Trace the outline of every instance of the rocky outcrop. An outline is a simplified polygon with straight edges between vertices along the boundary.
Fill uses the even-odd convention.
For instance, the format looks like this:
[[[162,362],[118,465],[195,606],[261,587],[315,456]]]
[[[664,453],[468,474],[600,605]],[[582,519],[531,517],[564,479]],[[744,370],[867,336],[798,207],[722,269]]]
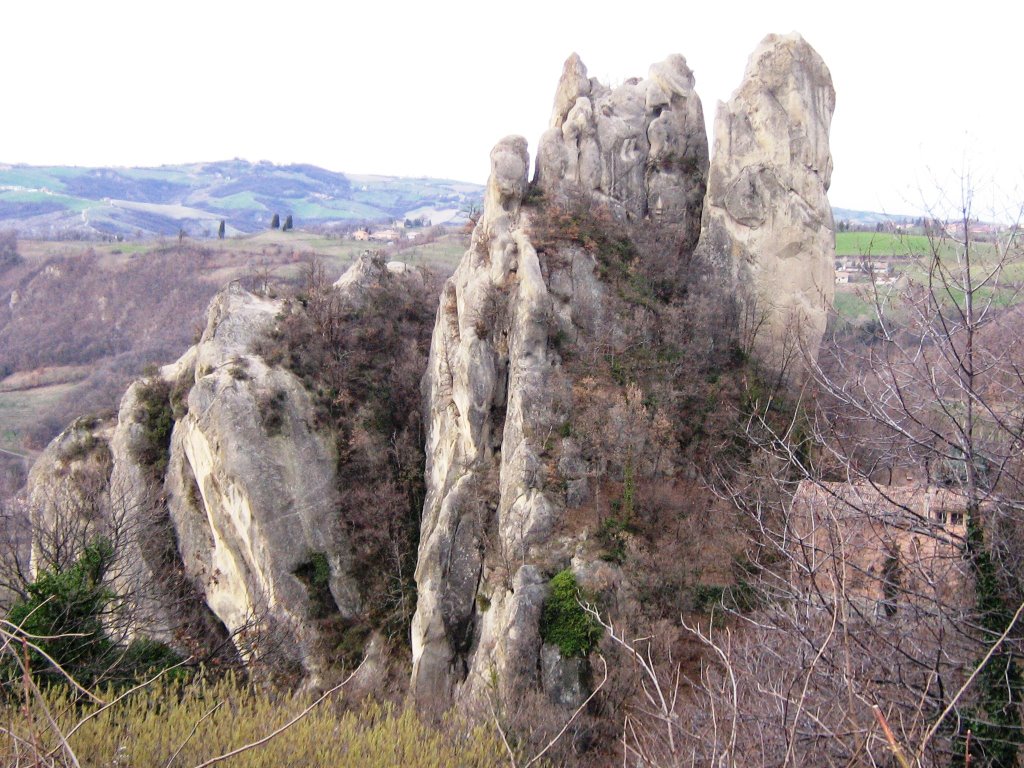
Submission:
[[[523,138],[507,137],[493,149],[484,212],[461,264],[443,289],[423,391],[428,422],[426,461],[427,488],[417,568],[418,602],[412,628],[414,692],[421,701],[440,702],[472,697],[496,682],[502,695],[539,682],[540,616],[549,575],[572,554],[560,551],[553,532],[565,495],[547,484],[544,453],[555,427],[565,421],[571,396],[552,337],[575,332],[571,308],[601,307],[602,287],[596,275],[594,257],[581,249],[561,260],[542,263],[530,239],[530,215],[522,206],[529,160]]]
[[[423,284],[423,275],[403,261],[386,261],[383,252],[367,250],[344,272],[334,285],[348,301],[357,303],[369,292],[382,286],[393,277],[406,280],[419,285]]]
[[[143,392],[155,385],[165,397],[169,387],[159,378],[134,382],[123,396],[116,420],[79,419],[50,443],[35,465],[28,482],[27,505],[32,517],[32,570],[66,568],[78,559],[85,547],[103,538],[112,546],[112,558],[106,569],[106,579],[118,598],[108,606],[104,621],[110,637],[122,643],[142,636],[168,644],[205,659],[232,657],[222,649],[227,634],[196,592],[184,579],[176,546],[176,537],[168,516],[163,480],[146,463],[148,407]]]
[[[488,536],[498,538],[513,562],[550,527],[550,501],[529,481],[528,472],[538,463],[532,447],[522,441],[526,420],[542,421],[551,407],[547,373],[550,366],[546,344],[551,303],[534,250],[522,225],[521,210],[529,163],[525,139],[508,136],[493,149],[483,216],[474,231],[471,245],[455,274],[443,288],[423,387],[428,424],[426,459],[427,490],[416,575],[419,598],[412,628],[413,688],[421,700],[440,696],[446,701],[471,672],[473,651],[481,642],[478,596],[487,592],[484,573]],[[493,644],[507,628],[508,618],[519,611],[539,613],[538,574],[520,569],[505,574],[506,584],[499,595],[486,595],[492,627],[487,641]],[[540,646],[535,623],[526,642]]]
[[[272,651],[301,662],[307,672],[314,673],[326,662],[312,617],[326,607],[313,604],[328,595],[316,587],[328,587],[332,608],[345,617],[359,609],[359,597],[349,569],[350,551],[336,514],[335,451],[328,437],[314,430],[313,408],[309,395],[293,374],[268,365],[253,349],[255,343],[269,334],[281,304],[231,287],[214,299],[202,338],[196,348],[164,372],[170,378],[188,381],[187,409],[173,427],[166,485],[183,565],[212,610],[236,638],[243,653]],[[275,636],[250,647],[247,643],[259,634]]]
[[[708,159],[700,104],[685,59],[676,55],[651,68],[648,77],[610,89],[591,79],[576,55],[567,61],[557,89],[551,125],[540,142],[534,190],[528,188],[526,141],[508,136],[493,149],[484,210],[466,254],[442,293],[423,387],[428,426],[426,458],[427,485],[417,569],[418,603],[413,623],[413,693],[423,702],[469,701],[484,692],[511,695],[524,688],[548,687],[551,700],[568,703],[581,697],[556,649],[543,645],[539,623],[551,575],[568,566],[581,578],[600,560],[585,528],[565,524],[566,511],[592,505],[593,478],[605,476],[609,459],[583,455],[575,438],[556,435],[572,419],[593,419],[593,400],[622,401],[621,381],[603,385],[584,368],[568,373],[560,351],[566,339],[579,350],[639,348],[657,342],[635,319],[638,310],[657,312],[658,297],[648,292],[621,225],[656,220],[684,242],[676,257],[687,259],[697,238]],[[816,345],[832,291],[832,225],[825,193],[829,178],[828,127],[834,100],[828,73],[814,51],[798,37],[768,38],[752,58],[744,84],[721,112],[700,248],[734,292],[746,292],[772,301],[762,352],[767,358],[781,350],[783,321],[795,316]],[[639,387],[622,404],[631,417],[629,445],[607,447],[619,473],[676,473],[667,460],[642,458],[654,428]],[[615,565],[606,580],[620,596],[632,590]],[[575,239],[551,231],[561,226],[583,234]]]
[[[44,569],[70,565],[79,554],[82,546],[95,536],[108,534],[109,500],[109,476],[111,469],[111,453],[109,445],[113,430],[113,424],[84,419],[78,419],[54,439],[39,456],[29,473],[25,502],[32,526],[30,570],[34,576]]]
[[[608,608],[638,610],[638,585],[620,564],[639,546],[637,478],[656,490],[644,512],[649,528],[677,526],[676,491],[697,477],[682,436],[689,402],[717,402],[729,388],[676,387],[698,352],[705,362],[696,379],[718,379],[714,361],[734,348],[732,329],[713,328],[692,294],[701,282],[688,275],[684,291],[664,286],[681,275],[671,260],[688,260],[697,239],[708,161],[700,103],[685,59],[674,55],[613,90],[595,81],[573,55],[558,85],[550,128],[541,140],[532,187],[526,140],[508,136],[493,148],[484,208],[468,249],[440,296],[422,388],[425,429],[425,490],[415,571],[417,604],[411,627],[413,695],[430,707],[541,688],[558,707],[573,708],[586,697],[586,650],[563,650],[541,625],[551,576],[566,569]],[[398,401],[415,414],[415,390],[429,318],[410,319],[394,287],[426,286],[422,275],[367,251],[330,290],[320,271],[304,298],[283,315],[284,303],[229,287],[213,300],[202,337],[179,361],[127,391],[116,427],[103,433],[105,485],[129,509],[155,511],[173,540],[171,551],[141,541],[132,580],[166,586],[161,567],[179,572],[248,660],[276,654],[300,666],[307,679],[321,679],[342,645],[363,643],[369,659],[358,684],[369,688],[386,664],[385,640],[367,618],[391,592],[368,592],[367,571],[382,571],[375,584],[399,582],[388,627],[405,627],[414,532],[418,480],[401,486],[388,468],[416,476],[419,450],[400,450],[399,435],[414,445],[420,422],[391,420]],[[769,362],[782,352],[791,326],[809,347],[819,340],[832,290],[832,223],[825,194],[831,170],[827,133],[835,96],[822,60],[797,36],[772,36],[752,56],[743,84],[720,114],[698,252],[750,309],[764,312],[766,330],[757,342]],[[95,429],[63,435],[34,485],[88,462]],[[275,353],[260,346],[280,328],[291,328],[293,345]],[[151,453],[155,422],[174,423],[161,455]],[[662,248],[646,253],[637,230],[648,222]],[[343,639],[322,627],[325,614],[338,626],[366,631]],[[306,334],[340,355],[309,355]],[[398,551],[394,564],[381,564],[381,540]],[[403,397],[389,375],[405,366]],[[287,359],[303,379],[268,360]],[[382,330],[393,314],[406,324]],[[329,408],[342,420],[323,425]],[[381,346],[381,330],[399,338]],[[307,301],[309,315],[292,310]]]
[[[470,700],[487,689],[506,695],[543,684],[541,670],[560,669],[549,650],[542,666],[540,616],[551,575],[569,564],[586,532],[555,533],[568,501],[587,498],[586,468],[570,439],[556,440],[572,409],[573,383],[564,371],[558,344],[613,328],[596,253],[578,243],[562,242],[540,258],[531,217],[544,211],[524,205],[528,190],[529,157],[524,139],[509,136],[494,147],[483,213],[457,271],[443,288],[423,387],[427,421],[426,492],[417,569],[418,602],[412,628],[414,694],[422,701]],[[569,57],[557,88],[551,126],[540,141],[535,182],[547,207],[600,207],[614,221],[656,220],[688,256],[696,242],[708,155],[700,101],[693,90],[693,76],[681,55],[652,66],[647,77],[611,89],[590,78],[576,55]]]
[[[366,642],[383,658],[382,637],[370,636],[365,617],[374,609],[361,603],[364,583],[355,571],[353,547],[342,503],[340,443],[349,459],[364,449],[378,452],[400,445],[390,432],[367,449],[367,434],[348,436],[334,432],[305,380],[271,362],[295,350],[273,340],[287,311],[284,302],[248,293],[233,284],[217,295],[209,307],[206,326],[198,342],[176,362],[131,385],[123,397],[116,423],[77,423],[52,443],[34,471],[31,485],[36,561],[47,566],[51,539],[67,534],[68,521],[81,521],[65,560],[73,561],[82,545],[98,534],[112,539],[119,559],[112,587],[130,604],[134,629],[192,652],[200,649],[196,633],[222,645],[229,636],[244,660],[270,662],[274,671],[298,672],[313,684],[360,652]],[[318,312],[335,312],[329,322],[359,322],[363,309],[381,312],[380,301],[415,297],[425,290],[422,273],[368,251],[337,282],[333,293],[318,273]],[[343,641],[348,655],[342,660],[336,648]],[[343,633],[360,621],[358,632],[349,637]],[[376,365],[366,357],[360,365]]]
[[[715,147],[709,177],[698,256],[707,260],[732,282],[745,303],[744,312],[753,327],[760,327],[754,344],[761,357],[776,367],[783,367],[799,345],[812,357],[816,353],[834,297],[834,224],[827,195],[832,169],[828,132],[836,100],[829,71],[815,50],[796,33],[784,36],[768,35],[751,55],[743,81],[728,103],[719,105],[715,126]]]
[[[708,145],[701,102],[694,90],[694,77],[683,56],[675,55],[651,66],[646,79],[633,78],[613,89],[587,77],[587,69],[575,53],[566,61],[556,93],[550,126],[540,139],[535,180],[550,198],[571,197],[607,204],[635,218],[650,217],[679,224],[685,251],[690,253],[698,237],[708,163]]]

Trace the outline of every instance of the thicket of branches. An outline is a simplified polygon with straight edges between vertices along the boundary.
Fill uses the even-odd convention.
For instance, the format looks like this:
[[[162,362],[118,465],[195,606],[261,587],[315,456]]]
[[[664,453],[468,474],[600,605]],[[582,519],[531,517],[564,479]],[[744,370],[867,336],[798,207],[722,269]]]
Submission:
[[[693,628],[713,656],[693,684],[697,705],[679,724],[671,755],[662,741],[634,740],[635,749],[656,752],[656,764],[677,764],[682,760],[737,765],[1018,765],[1024,741],[1021,718],[1022,576],[1024,351],[1014,326],[1020,313],[1020,249],[1015,226],[993,242],[978,242],[972,232],[971,199],[965,195],[956,226],[931,240],[931,251],[901,284],[873,290],[876,317],[868,332],[828,341],[816,364],[808,356],[809,376],[797,415],[780,427],[773,400],[762,399],[751,412],[746,432],[761,457],[751,466],[723,462],[716,486],[757,524],[749,549],[759,567],[755,610],[731,615],[729,629]]]
[[[356,624],[334,628],[342,653],[358,656],[370,630],[379,630],[395,644],[406,646],[415,602],[414,572],[423,494],[423,433],[419,387],[429,348],[438,285],[428,273],[415,278],[399,278],[383,269],[381,282],[350,295],[342,293],[327,280],[322,265],[314,261],[306,267],[303,287],[287,301],[275,334],[259,350],[269,364],[282,364],[298,376],[314,396],[319,427],[332,433],[338,451],[337,480],[341,507],[339,513],[355,552],[353,571],[359,582],[365,614]]]

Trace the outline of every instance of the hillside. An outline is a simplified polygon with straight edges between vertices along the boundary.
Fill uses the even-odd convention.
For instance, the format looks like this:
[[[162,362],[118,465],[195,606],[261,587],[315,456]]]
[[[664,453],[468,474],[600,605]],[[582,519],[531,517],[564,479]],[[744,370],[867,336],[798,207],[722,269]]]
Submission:
[[[333,225],[161,238],[42,240],[0,230],[0,455],[0,491],[26,478],[23,492],[0,502],[0,695],[5,722],[0,765],[209,765],[240,756],[239,766],[281,764],[264,746],[294,763],[339,765],[358,751],[360,730],[375,743],[352,764],[489,766],[862,766],[1017,768],[1024,763],[1024,457],[1024,354],[1020,326],[1024,255],[1012,231],[975,221],[965,200],[961,224],[877,222],[872,232],[837,218],[827,196],[834,166],[829,136],[837,97],[826,61],[797,33],[764,37],[708,135],[693,70],[675,53],[613,87],[592,76],[577,53],[565,59],[548,126],[531,154],[524,136],[505,135],[489,153],[490,176],[471,227],[395,225],[370,233]],[[62,195],[102,195],[111,210],[191,216],[203,201],[311,194],[319,205],[370,192],[378,180],[245,164],[212,192],[188,192],[189,179],[105,171],[63,181]],[[456,752],[436,757],[435,734]],[[411,205],[395,187],[389,206]],[[416,207],[405,218],[435,218]]]
[[[163,166],[156,168],[99,168],[54,166],[0,165],[0,228],[16,228],[23,237],[102,239],[175,235],[182,229],[192,237],[215,236],[220,220],[225,220],[228,235],[255,232],[266,228],[274,213],[293,216],[296,226],[312,227],[422,217],[438,223],[466,221],[460,212],[480,203],[483,187],[470,183],[424,178],[417,179],[371,175],[349,176],[306,164],[285,165],[238,160]]]
[[[233,281],[259,289],[301,284],[309,264],[316,260],[331,274],[340,275],[369,245],[342,236],[296,231],[268,231],[221,240],[157,239],[131,243],[22,240],[16,244],[16,262],[0,269],[0,499],[14,492],[23,480],[27,465],[50,438],[82,412],[103,413],[114,409],[126,385],[149,364],[175,358],[194,338],[208,302],[218,289]],[[469,238],[458,231],[438,227],[420,230],[416,241],[405,240],[385,246],[390,256],[443,277],[452,272]]]
[[[225,219],[228,235],[257,232],[266,228],[273,214],[292,215],[297,226],[329,228],[362,222],[425,218],[434,223],[465,223],[467,210],[482,203],[483,186],[454,180],[336,173],[310,164],[276,165],[266,161],[255,163],[239,160],[161,166],[156,168],[107,168],[0,164],[0,229],[13,228],[24,238],[73,239],[142,238],[177,234],[182,229],[192,237],[215,237],[219,220]],[[901,224],[913,221],[913,217],[833,207],[833,218],[857,228],[872,228],[879,224]]]

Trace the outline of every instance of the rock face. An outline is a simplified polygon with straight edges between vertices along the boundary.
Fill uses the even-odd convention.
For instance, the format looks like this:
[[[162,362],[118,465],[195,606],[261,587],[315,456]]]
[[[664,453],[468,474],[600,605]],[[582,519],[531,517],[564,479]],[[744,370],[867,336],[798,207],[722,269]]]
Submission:
[[[225,650],[226,631],[184,576],[176,547],[177,539],[167,513],[163,480],[139,460],[146,442],[145,406],[140,395],[154,380],[133,383],[124,394],[116,420],[79,419],[51,442],[33,468],[28,485],[27,503],[32,517],[32,569],[49,568],[64,569],[78,559],[84,547],[101,537],[112,543],[114,556],[106,575],[118,599],[109,606],[105,626],[112,639],[123,643],[142,636],[169,644],[200,658],[229,660],[233,654]]]
[[[552,438],[580,404],[573,399],[581,388],[566,373],[556,338],[616,344],[615,301],[600,278],[613,255],[563,241],[553,246],[534,225],[545,205],[606,211],[617,221],[655,220],[673,227],[689,245],[696,244],[708,158],[700,104],[685,60],[677,55],[653,66],[645,80],[630,80],[613,91],[590,78],[576,55],[567,61],[557,89],[551,125],[540,142],[535,180],[545,202],[524,201],[529,160],[523,138],[507,137],[493,149],[484,209],[468,251],[442,293],[423,390],[428,428],[426,458],[427,485],[417,569],[418,603],[413,623],[413,694],[422,702],[470,701],[486,691],[511,696],[524,687],[550,687],[549,697],[567,702],[580,697],[554,670],[563,669],[542,642],[539,622],[550,576],[566,566],[583,575],[597,558],[584,532],[564,527],[565,510],[585,504],[596,468],[578,455],[574,440]],[[816,346],[832,292],[832,222],[825,193],[831,169],[827,132],[835,99],[827,70],[807,43],[793,36],[768,38],[753,55],[743,86],[721,111],[700,247],[732,286],[773,300],[761,354],[776,354],[786,319],[794,315]]]
[[[540,139],[535,180],[550,197],[574,195],[615,206],[634,218],[654,217],[680,223],[686,250],[690,252],[698,237],[708,164],[708,145],[701,102],[694,90],[694,77],[683,56],[674,55],[650,67],[647,79],[634,78],[613,89],[587,77],[587,69],[575,53],[566,61],[556,93],[550,126]]]
[[[336,517],[335,452],[328,438],[313,429],[313,409],[308,393],[292,373],[266,364],[253,350],[253,343],[268,334],[281,304],[232,288],[217,296],[210,309],[207,326],[197,347],[166,372],[169,378],[190,380],[186,412],[174,423],[166,485],[184,569],[205,597],[207,604],[239,642],[244,655],[247,636],[273,631],[275,649],[302,663],[307,673],[315,673],[325,660],[312,618],[318,611],[310,578],[326,579],[331,599],[343,618],[358,610],[358,593],[349,574],[350,549]]]
[[[569,561],[572,544],[554,536],[554,528],[564,504],[564,492],[548,483],[545,454],[557,427],[566,421],[572,393],[552,338],[579,333],[577,324],[601,311],[603,290],[592,255],[579,248],[543,263],[530,239],[530,215],[522,206],[529,162],[525,139],[508,136],[493,149],[484,212],[458,270],[443,288],[423,388],[427,421],[426,486],[417,569],[418,602],[412,628],[413,663],[412,688],[419,701],[434,704],[471,699],[496,685],[502,696],[539,684],[540,616],[549,576]]]
[[[507,586],[496,596],[483,587],[487,536],[497,537],[515,562],[550,528],[551,503],[528,478],[537,463],[533,445],[524,440],[524,432],[547,418],[551,409],[547,341],[551,303],[536,254],[523,227],[521,204],[526,189],[529,159],[524,138],[508,136],[493,149],[484,212],[473,234],[471,246],[456,272],[443,289],[423,387],[428,424],[426,459],[427,490],[416,574],[419,598],[412,628],[413,687],[421,701],[438,696],[447,700],[470,673],[472,651],[481,644],[478,593],[490,601],[488,618],[502,614],[483,641],[492,644],[506,631],[510,615],[525,612],[539,615],[543,592],[541,576],[529,565],[504,574]],[[540,646],[535,619],[529,637],[507,636],[505,641]]]
[[[540,618],[550,576],[568,565],[581,539],[555,533],[568,501],[586,496],[586,481],[573,474],[572,447],[553,448],[572,407],[572,382],[564,371],[556,339],[572,340],[606,326],[608,313],[596,255],[577,244],[562,243],[540,259],[530,216],[541,211],[524,205],[529,161],[525,139],[509,136],[494,146],[483,214],[474,231],[470,248],[442,292],[423,389],[428,428],[426,458],[427,487],[417,568],[418,604],[412,627],[413,691],[420,702],[469,701],[494,688],[502,696],[543,685]],[[695,243],[708,156],[702,113],[685,60],[678,55],[652,67],[646,80],[631,80],[614,91],[589,78],[578,57],[571,56],[558,86],[551,126],[540,142],[536,178],[547,205],[598,205],[615,219],[657,219],[690,249]],[[560,668],[548,657],[543,669]],[[551,698],[568,700],[563,691]]]
[[[719,105],[715,126],[715,142],[698,253],[730,280],[745,299],[744,313],[757,325],[765,321],[753,344],[762,358],[781,368],[795,351],[797,341],[812,356],[816,354],[834,296],[834,224],[827,195],[832,169],[828,132],[836,100],[829,71],[812,47],[795,34],[767,36],[750,57],[743,81],[728,103]]]
[[[350,301],[358,302],[367,292],[379,287],[392,276],[422,285],[423,279],[421,274],[404,262],[398,261],[387,262],[383,254],[379,252],[364,251],[354,264],[350,266],[333,285]]]
[[[428,427],[426,458],[427,487],[417,569],[418,603],[412,629],[413,661],[412,690],[420,701],[468,700],[495,685],[502,696],[542,684],[540,616],[550,575],[570,562],[574,544],[553,534],[568,497],[565,489],[551,487],[545,465],[553,434],[566,419],[573,395],[553,338],[573,339],[599,325],[606,310],[595,256],[580,247],[562,247],[558,258],[540,259],[531,237],[530,213],[522,207],[528,184],[529,159],[525,139],[508,136],[493,149],[483,214],[460,266],[443,289],[423,389]],[[597,203],[623,219],[655,218],[681,233],[682,248],[692,250],[697,236],[708,158],[700,101],[693,90],[693,77],[681,55],[652,66],[646,80],[632,80],[613,90],[589,78],[576,55],[569,57],[557,88],[551,126],[540,141],[535,180],[549,204]],[[570,496],[585,494],[577,479],[566,477]],[[558,667],[551,658],[544,668]]]

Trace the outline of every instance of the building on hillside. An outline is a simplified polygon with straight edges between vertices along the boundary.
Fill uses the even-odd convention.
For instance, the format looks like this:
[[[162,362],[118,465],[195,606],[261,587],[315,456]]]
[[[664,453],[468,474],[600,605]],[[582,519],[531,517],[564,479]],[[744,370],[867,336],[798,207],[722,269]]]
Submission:
[[[790,552],[798,585],[825,600],[837,600],[841,594],[865,615],[893,617],[900,609],[900,602],[910,600],[950,606],[962,603],[970,592],[964,588],[969,578],[963,552],[966,528],[964,496],[954,489],[915,485],[881,486],[868,483],[834,483],[803,480],[792,502],[790,520]]]

